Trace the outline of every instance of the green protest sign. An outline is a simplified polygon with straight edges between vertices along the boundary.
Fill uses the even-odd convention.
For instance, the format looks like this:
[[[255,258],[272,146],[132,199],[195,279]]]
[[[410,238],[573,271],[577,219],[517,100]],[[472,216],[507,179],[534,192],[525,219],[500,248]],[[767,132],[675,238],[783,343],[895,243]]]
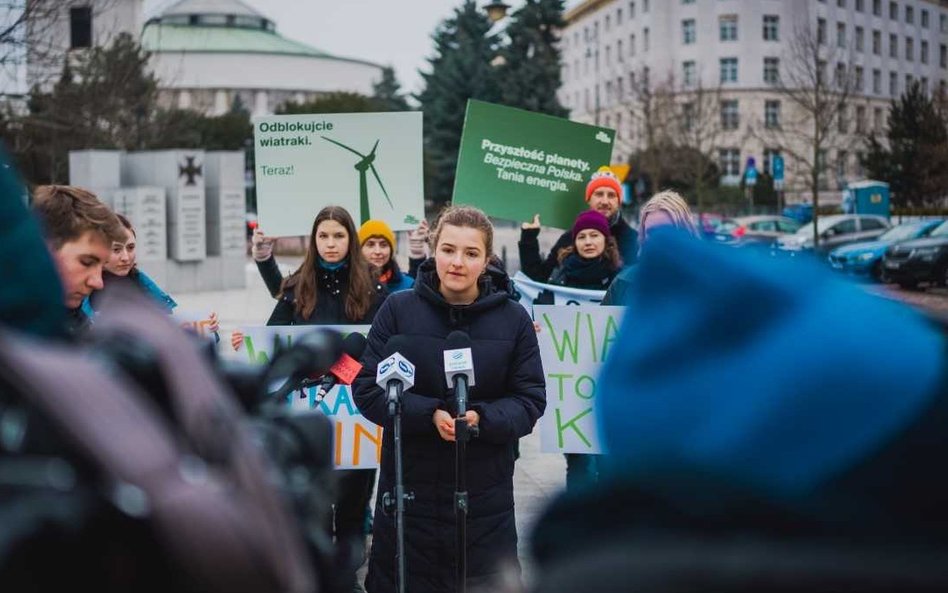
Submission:
[[[384,220],[394,230],[414,229],[423,217],[422,116],[421,112],[394,112],[390,113],[317,114],[269,116],[254,118],[254,140],[258,217],[262,229],[270,236],[308,235],[317,212],[326,205],[340,205],[350,212],[358,225],[370,218]]]
[[[586,305],[537,305],[533,307],[535,321],[541,326],[538,335],[541,358],[546,376],[547,408],[540,421],[541,451],[555,453],[584,453],[597,454],[603,452],[598,435],[595,402],[599,372],[611,349],[615,344],[625,307]]]
[[[472,205],[483,209],[489,216],[523,222],[530,220],[539,212],[543,225],[559,228],[570,228],[577,214],[586,208],[584,193],[589,178],[599,167],[610,163],[615,132],[610,129],[592,126],[542,114],[471,100],[468,104],[461,142],[453,198],[455,203]]]

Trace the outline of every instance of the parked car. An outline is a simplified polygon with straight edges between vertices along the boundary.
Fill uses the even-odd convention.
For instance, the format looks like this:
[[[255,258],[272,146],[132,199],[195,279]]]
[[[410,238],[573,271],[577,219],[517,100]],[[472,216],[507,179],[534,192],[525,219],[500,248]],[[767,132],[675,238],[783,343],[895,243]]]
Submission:
[[[798,221],[801,225],[809,223],[813,220],[813,209],[812,205],[806,204],[792,204],[784,208],[782,212],[782,216]]]
[[[889,229],[891,225],[887,219],[881,216],[869,215],[830,215],[819,218],[816,224],[820,239],[817,251],[822,254],[844,245],[861,241],[873,240]],[[799,228],[795,233],[779,237],[775,244],[777,251],[792,254],[814,250],[814,223],[812,222]]]
[[[794,220],[782,216],[766,215],[759,215],[725,219],[717,228],[714,238],[717,242],[735,246],[768,245],[782,235],[794,233],[800,228],[801,224]]]
[[[844,272],[859,275],[866,275],[878,281],[886,281],[888,276],[883,265],[883,258],[888,248],[897,243],[929,236],[943,221],[936,219],[905,223],[894,227],[885,232],[874,241],[856,243],[835,249],[829,255],[829,262],[834,269]]]
[[[895,282],[905,288],[916,288],[920,282],[928,282],[935,285],[948,286],[948,221],[944,221],[930,233],[928,237],[898,243],[888,248],[885,254],[883,262],[885,273]]]

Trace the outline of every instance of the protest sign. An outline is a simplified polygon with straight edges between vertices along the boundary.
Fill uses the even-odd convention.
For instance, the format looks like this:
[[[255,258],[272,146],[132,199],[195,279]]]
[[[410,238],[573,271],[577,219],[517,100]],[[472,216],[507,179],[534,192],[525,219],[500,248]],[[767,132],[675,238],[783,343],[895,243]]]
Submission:
[[[363,417],[354,402],[351,385],[335,385],[321,401],[317,401],[318,386],[294,391],[287,396],[287,404],[291,410],[307,411],[317,409],[331,418],[334,430],[334,462],[337,469],[367,469],[379,467],[382,443],[382,428]],[[313,326],[261,326],[243,329],[244,343],[237,356],[254,364],[266,364],[272,359],[274,344],[278,343],[285,347],[292,345],[293,340],[306,333],[315,330]],[[320,326],[320,328],[334,329],[346,335],[352,332],[367,334],[370,326],[366,325],[346,325],[342,326]]]
[[[204,339],[216,340],[214,333],[210,331],[211,321],[209,316],[192,311],[183,310],[179,307],[172,312],[173,320],[182,328]]]
[[[543,225],[565,229],[570,228],[577,214],[586,208],[584,192],[590,177],[600,166],[609,164],[615,132],[609,129],[577,123],[565,119],[472,100],[468,104],[461,142],[453,197],[454,203],[472,205],[482,209],[490,216],[517,221],[529,221],[539,212]]]
[[[338,205],[350,212],[358,225],[370,218],[384,220],[394,231],[413,229],[424,218],[422,156],[422,114],[418,112],[393,112],[387,113],[319,114],[269,116],[254,118],[255,167],[258,214],[261,228],[270,236],[309,235],[317,211],[328,205]]]
[[[547,387],[547,408],[540,422],[541,451],[551,453],[581,453],[598,454],[603,452],[598,433],[595,405],[597,381],[601,367],[615,342],[625,307],[597,306],[558,306],[538,305],[534,307],[535,320],[540,326],[538,338]]]
[[[520,302],[528,311],[532,310],[533,304],[541,294],[544,294],[546,304],[565,305],[594,305],[599,303],[604,299],[605,291],[578,289],[536,282],[525,275],[522,271],[518,271],[512,278],[518,291],[521,295]]]

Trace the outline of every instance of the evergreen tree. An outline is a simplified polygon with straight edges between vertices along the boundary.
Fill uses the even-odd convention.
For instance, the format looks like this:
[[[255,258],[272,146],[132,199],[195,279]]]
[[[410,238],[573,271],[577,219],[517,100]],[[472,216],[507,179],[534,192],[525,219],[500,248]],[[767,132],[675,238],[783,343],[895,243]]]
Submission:
[[[373,85],[373,99],[382,111],[405,111],[409,110],[409,106],[404,95],[401,90],[393,68],[389,66],[384,68],[381,80]]]
[[[948,185],[948,119],[918,82],[914,82],[896,101],[890,105],[886,133],[888,147],[884,147],[873,135],[867,139],[867,149],[863,164],[869,176],[889,182],[893,196],[900,205],[926,205],[942,198]]]
[[[446,203],[452,196],[460,141],[468,99],[477,99],[497,103],[499,95],[495,72],[491,64],[497,49],[497,37],[490,34],[491,22],[472,0],[465,0],[462,6],[456,9],[453,16],[442,22],[434,35],[435,55],[428,59],[432,71],[422,74],[426,88],[417,96],[425,115],[424,135],[428,168],[426,186],[429,199],[438,204]]]
[[[501,60],[498,72],[501,102],[510,106],[566,118],[568,111],[558,102],[557,93],[561,85],[561,55],[558,46],[558,32],[564,27],[563,16],[564,0],[526,0],[523,6],[511,15],[511,22],[505,30],[510,42],[500,51]]]

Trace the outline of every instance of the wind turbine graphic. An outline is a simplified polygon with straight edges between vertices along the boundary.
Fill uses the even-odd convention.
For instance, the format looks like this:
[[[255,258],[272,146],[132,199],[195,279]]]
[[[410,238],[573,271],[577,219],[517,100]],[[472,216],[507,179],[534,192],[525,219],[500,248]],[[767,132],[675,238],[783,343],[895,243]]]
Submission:
[[[377,181],[390,207],[394,210],[394,206],[374,165],[377,150],[379,143],[377,139],[369,155],[363,155],[356,150],[326,136],[322,136],[323,139],[353,153],[362,159],[356,163],[354,167],[360,173],[360,211],[361,223],[365,222],[371,218],[367,186],[367,171],[370,170]]]

